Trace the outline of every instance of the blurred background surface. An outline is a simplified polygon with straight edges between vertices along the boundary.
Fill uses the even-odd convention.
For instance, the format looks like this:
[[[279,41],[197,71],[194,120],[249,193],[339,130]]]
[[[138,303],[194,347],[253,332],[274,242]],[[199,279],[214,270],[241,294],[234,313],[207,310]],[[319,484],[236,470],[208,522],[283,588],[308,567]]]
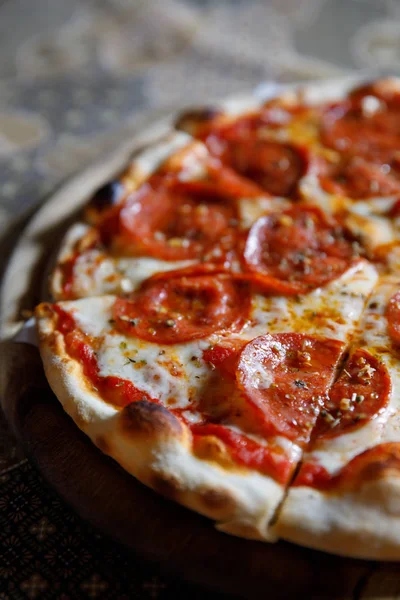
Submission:
[[[0,0],[0,227],[4,229],[9,219],[35,203],[68,175],[115,146],[129,134],[139,116],[162,107],[176,107],[250,89],[258,83],[272,78],[286,81],[333,76],[353,69],[383,67],[397,71],[400,55],[400,3],[395,0],[70,0]]]
[[[400,57],[400,1],[386,0],[67,0],[0,0],[0,235],[15,218],[25,214],[71,174],[117,146],[134,131],[137,120],[145,114],[205,101],[252,88],[261,82],[271,80],[295,81],[340,75],[358,68],[379,68],[397,73]],[[13,439],[0,415],[0,599],[107,598],[204,598],[204,593],[162,576],[155,567],[137,561],[80,521],[42,481]],[[7,258],[3,245],[0,258]]]

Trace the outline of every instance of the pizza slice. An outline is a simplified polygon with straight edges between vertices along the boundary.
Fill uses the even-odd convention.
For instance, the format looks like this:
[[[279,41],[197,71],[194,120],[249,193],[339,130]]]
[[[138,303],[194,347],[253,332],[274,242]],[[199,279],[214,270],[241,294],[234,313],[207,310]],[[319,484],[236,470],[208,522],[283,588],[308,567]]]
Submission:
[[[399,397],[400,375],[400,296],[397,280],[390,277],[381,279],[369,300],[356,337],[338,378],[329,392],[324,411],[320,413],[310,444],[281,510],[275,528],[277,535],[300,544],[341,554],[366,558],[395,559],[399,557],[400,523],[399,493],[400,489],[400,416]]]
[[[256,539],[272,539],[269,524],[307,444],[340,360],[376,279],[376,271],[372,265],[360,260],[339,277],[301,298],[266,296],[248,279],[229,273],[186,272],[162,273],[148,279],[129,297],[106,296],[39,306],[36,312],[40,337],[40,347],[48,381],[67,412],[96,445],[144,483],[189,507],[216,520],[219,528],[233,534]]]

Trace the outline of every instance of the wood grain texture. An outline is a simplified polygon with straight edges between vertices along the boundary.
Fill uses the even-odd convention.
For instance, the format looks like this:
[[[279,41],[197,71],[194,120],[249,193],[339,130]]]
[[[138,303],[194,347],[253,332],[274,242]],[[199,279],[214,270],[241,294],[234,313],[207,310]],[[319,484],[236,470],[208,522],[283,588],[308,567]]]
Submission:
[[[398,565],[379,565],[366,579],[360,595],[360,600],[374,599],[379,600],[398,600],[400,597],[400,570]]]
[[[272,545],[235,538],[216,531],[210,521],[163,498],[145,487],[124,471],[111,459],[103,455],[79,430],[65,413],[47,385],[36,348],[22,343],[4,342],[0,347],[0,396],[5,413],[17,435],[43,475],[63,498],[85,519],[142,556],[159,564],[165,571],[198,583],[232,594],[247,598],[263,597],[268,589],[268,597],[276,599],[293,597],[310,598],[353,598],[355,593],[360,599],[360,583],[367,581],[373,567],[372,563],[336,557],[282,542]]]

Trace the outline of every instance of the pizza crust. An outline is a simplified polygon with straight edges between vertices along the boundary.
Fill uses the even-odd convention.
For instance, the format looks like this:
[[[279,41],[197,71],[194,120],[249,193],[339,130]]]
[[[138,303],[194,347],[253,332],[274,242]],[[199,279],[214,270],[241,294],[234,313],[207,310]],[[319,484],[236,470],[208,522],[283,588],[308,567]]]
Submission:
[[[374,480],[365,482],[355,490],[343,492],[339,490],[336,494],[324,492],[312,488],[300,487],[291,488],[284,502],[277,522],[273,529],[276,535],[288,541],[312,548],[350,557],[378,560],[400,560],[400,473],[396,474],[392,472]]]
[[[88,387],[80,364],[66,353],[62,334],[55,331],[54,314],[46,305],[39,305],[36,312],[40,341],[40,351],[49,384],[66,411],[82,431],[106,454],[112,457],[127,471],[146,485],[189,508],[216,521],[216,527],[222,531],[242,537],[267,541],[275,541],[275,536],[270,534],[269,523],[284,493],[284,488],[269,477],[243,468],[225,468],[215,460],[200,459],[191,452],[190,430],[165,408],[145,401],[136,403],[119,410],[104,402],[96,392]],[[214,438],[210,436],[208,440],[211,447],[210,457],[213,457]]]

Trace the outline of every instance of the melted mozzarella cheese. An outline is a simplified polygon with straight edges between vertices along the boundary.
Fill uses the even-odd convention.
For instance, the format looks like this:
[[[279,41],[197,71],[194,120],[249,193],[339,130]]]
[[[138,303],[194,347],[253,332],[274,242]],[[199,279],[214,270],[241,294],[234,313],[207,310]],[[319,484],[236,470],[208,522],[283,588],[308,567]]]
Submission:
[[[90,232],[91,228],[89,225],[82,223],[76,223],[69,229],[63,239],[59,254],[58,253],[57,259],[60,263],[71,258],[71,254],[72,256],[74,251],[74,246]]]
[[[304,203],[316,205],[329,214],[345,213],[344,223],[355,237],[359,238],[367,249],[372,250],[381,245],[391,243],[400,239],[400,228],[396,221],[386,215],[396,200],[396,196],[384,197],[378,197],[355,201],[350,198],[336,194],[329,194],[322,189],[317,176],[314,172],[310,172],[302,178],[299,184],[300,192]]]
[[[286,438],[281,436],[276,436],[274,439],[274,443],[279,446],[284,450],[286,456],[289,457],[292,462],[297,464],[302,456],[302,449],[298,445]]]
[[[344,223],[354,236],[359,239],[364,247],[370,250],[374,249],[381,245],[392,243],[396,238],[395,232],[392,224],[390,220],[382,216],[371,214],[364,216],[349,210],[348,214],[345,218]]]
[[[391,246],[389,246],[385,256],[385,271],[388,276],[400,276],[400,244],[398,243]]]
[[[72,315],[79,328],[85,333],[94,337],[98,337],[110,327],[109,319],[112,319],[112,307],[116,298],[113,296],[105,296],[71,301],[66,301],[59,304],[66,311]]]
[[[166,261],[153,258],[143,257],[138,258],[120,258],[115,260],[116,268],[123,278],[129,282],[130,289],[125,291],[132,291],[138,287],[144,280],[158,272],[164,272],[184,268],[193,264],[197,261],[190,260],[174,261]]]
[[[363,200],[359,200],[354,203],[351,207],[351,213],[357,214],[365,216],[374,215],[385,216],[390,210],[393,206],[396,201],[396,197],[378,197],[376,198],[371,198]]]
[[[277,197],[267,197],[262,196],[258,198],[241,198],[238,203],[240,224],[243,229],[248,229],[263,215],[274,212],[280,212],[291,207],[291,202],[283,198]]]
[[[341,276],[323,287],[317,289],[306,295],[298,297],[269,297],[258,295],[253,298],[249,325],[241,335],[247,339],[268,333],[296,332],[325,337],[346,341],[360,318],[366,299],[371,292],[377,281],[377,274],[375,268],[365,261],[360,261]]]
[[[99,250],[89,250],[80,255],[76,261],[73,270],[73,278],[72,291],[74,296],[79,297],[96,296],[108,293],[112,293],[121,289],[121,276],[117,269],[113,260]]]
[[[361,99],[361,109],[364,117],[368,118],[372,116],[385,108],[385,103],[381,101],[375,96],[368,95]]]
[[[97,356],[100,369],[100,375],[105,376],[112,375],[132,382],[138,389],[147,393],[150,397],[158,399],[164,405],[173,408],[185,408],[196,402],[199,398],[202,390],[212,375],[212,370],[202,358],[201,344],[199,341],[168,346],[162,346],[112,333],[104,336]]]
[[[97,359],[101,376],[115,376],[132,382],[137,388],[158,399],[166,405],[175,408],[185,408],[196,400],[214,371],[202,358],[202,350],[210,345],[204,340],[172,345],[161,345],[126,336],[115,331],[112,319],[112,307],[116,297],[110,296],[62,303],[63,307],[72,314],[80,329],[98,340]]]
[[[186,267],[194,263],[194,261],[167,261],[145,257],[110,258],[105,254],[97,250],[89,250],[80,255],[74,266],[72,291],[74,296],[79,297],[95,296],[112,293],[128,293],[134,291],[146,279],[156,273],[169,271]]]
[[[178,162],[177,166],[180,170],[179,177],[180,181],[188,181],[201,179],[207,176],[207,171],[205,162],[209,156],[206,146],[199,142],[195,142],[192,147],[191,152],[186,153],[182,158],[178,157]]]
[[[313,169],[300,180],[299,187],[303,202],[315,204],[327,213],[334,213],[344,209],[352,213],[366,217],[379,216],[384,217],[396,201],[398,196],[373,197],[362,200],[352,200],[351,198],[337,194],[331,194],[323,190],[319,182],[318,175]]]

